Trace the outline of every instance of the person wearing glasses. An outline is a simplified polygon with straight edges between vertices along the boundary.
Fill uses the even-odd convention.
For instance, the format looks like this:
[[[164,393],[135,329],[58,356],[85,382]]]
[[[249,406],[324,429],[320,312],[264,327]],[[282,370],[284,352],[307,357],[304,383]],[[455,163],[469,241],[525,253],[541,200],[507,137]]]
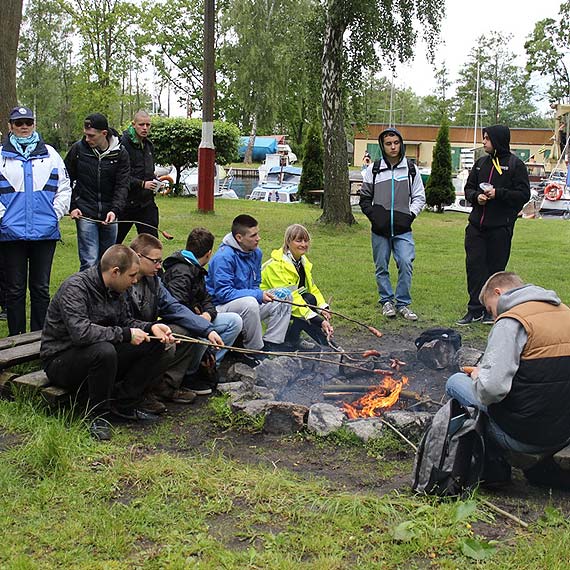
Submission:
[[[185,336],[200,337],[216,346],[223,346],[223,341],[210,322],[195,313],[172,296],[157,274],[162,267],[163,246],[159,239],[149,234],[141,233],[131,242],[130,247],[138,255],[140,264],[136,283],[127,293],[132,316],[140,320],[154,322],[158,320],[169,325],[172,331]],[[167,410],[162,401],[184,404],[191,403],[197,394],[203,395],[212,393],[212,386],[207,390],[184,389],[183,385],[186,375],[190,377],[198,368],[206,346],[196,343],[182,342],[171,347],[163,353],[158,381],[150,387],[143,405],[144,410],[153,413],[162,413]]]
[[[137,233],[148,233],[158,238],[159,211],[154,199],[155,193],[159,185],[154,173],[155,168],[154,159],[154,147],[152,142],[149,138],[151,123],[150,115],[144,110],[139,110],[135,115],[131,125],[122,133],[121,144],[128,152],[130,160],[130,178],[127,204],[122,216],[125,220],[134,220],[136,225]],[[121,223],[118,228],[117,243],[122,243],[132,227],[133,223]],[[144,226],[136,222],[143,222]]]
[[[110,128],[106,117],[98,112],[87,116],[84,122],[84,138],[73,144],[64,160],[68,170],[73,190],[69,215],[76,220],[78,241],[78,251],[81,271],[98,264],[103,253],[117,241],[117,222],[125,207],[129,185],[130,168],[128,152],[121,146],[117,131]]]
[[[9,132],[0,149],[0,238],[2,253],[8,327],[10,336],[26,332],[26,288],[29,287],[31,304],[30,319],[30,331],[42,330],[50,300],[49,289],[52,263],[57,242],[60,238],[59,221],[69,209],[71,193],[70,183],[64,163],[57,151],[45,143],[35,128],[34,112],[26,107],[15,107],[9,114]]]

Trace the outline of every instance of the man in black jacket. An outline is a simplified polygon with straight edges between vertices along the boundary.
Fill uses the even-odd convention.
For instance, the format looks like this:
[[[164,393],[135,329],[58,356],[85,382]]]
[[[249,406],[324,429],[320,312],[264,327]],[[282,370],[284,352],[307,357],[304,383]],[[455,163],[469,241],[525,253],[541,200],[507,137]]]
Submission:
[[[138,406],[147,387],[157,376],[164,344],[174,342],[170,328],[164,324],[137,320],[131,316],[125,292],[136,282],[139,269],[139,258],[133,250],[122,245],[114,245],[105,252],[99,265],[73,275],[64,281],[50,303],[42,333],[40,355],[46,375],[53,384],[69,390],[80,390],[85,386],[89,399],[88,414],[94,418],[89,429],[96,439],[110,439],[109,425],[104,418],[112,413],[122,418],[141,421],[153,421],[158,417],[141,411]],[[156,337],[161,341],[151,340],[149,335]]]
[[[154,149],[153,144],[148,137],[151,129],[151,122],[149,114],[145,110],[141,110],[136,113],[130,126],[123,132],[121,143],[128,153],[130,161],[130,173],[129,188],[126,207],[122,217],[126,220],[134,220],[136,225],[137,233],[148,233],[158,238],[159,214],[158,208],[154,200],[154,195],[158,186],[158,182],[155,178]],[[117,243],[122,243],[132,226],[132,223],[122,223],[118,229]]]
[[[476,321],[481,321],[486,324],[493,324],[493,317],[486,312],[479,299],[482,286],[492,274],[505,270],[510,254],[514,226],[518,213],[530,198],[530,187],[527,169],[523,162],[510,151],[510,131],[508,127],[499,125],[483,128],[483,145],[486,155],[477,161],[470,173],[465,188],[465,197],[473,206],[465,233],[466,268],[469,299],[467,312],[456,324],[466,325]]]
[[[73,144],[64,161],[69,174],[73,190],[70,208],[70,216],[77,221],[78,249],[81,271],[97,264],[105,251],[116,242],[117,230],[117,221],[125,207],[129,182],[129,156],[126,150],[121,147],[117,132],[109,127],[107,118],[98,112],[88,116],[84,122],[84,138]]]

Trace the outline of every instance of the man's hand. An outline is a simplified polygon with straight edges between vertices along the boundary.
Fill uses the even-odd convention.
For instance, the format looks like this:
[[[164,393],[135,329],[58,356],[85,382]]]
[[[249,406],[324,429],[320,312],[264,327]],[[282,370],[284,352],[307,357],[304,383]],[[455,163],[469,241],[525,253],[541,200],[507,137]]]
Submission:
[[[130,344],[137,346],[141,344],[150,340],[149,336],[146,332],[139,328],[131,328],[131,339]]]
[[[109,224],[115,221],[116,220],[116,216],[114,212],[110,211],[107,214],[103,223],[105,224]]]
[[[173,335],[171,329],[166,325],[162,323],[156,323],[151,328],[153,335],[159,339],[161,343],[170,344],[176,343],[177,341]]]
[[[143,187],[146,189],[154,191],[158,188],[158,181],[154,180],[149,180],[151,181],[145,181]]]
[[[263,294],[262,303],[268,303],[273,301],[275,297],[274,296],[274,295],[266,291],[263,291]]]
[[[477,197],[477,201],[479,205],[485,205],[488,200],[488,199],[487,195],[483,193],[484,194],[479,194]]]
[[[208,335],[207,337],[210,342],[216,346],[211,348],[214,348],[215,350],[219,350],[219,346],[220,347],[224,346],[224,343],[222,339],[216,331],[211,331]]]
[[[73,209],[75,210],[70,211],[70,217],[73,219],[77,219],[81,217],[82,217],[82,211],[78,208]]]
[[[326,320],[324,320],[321,325],[322,330],[328,340],[334,333],[334,329],[330,322]]]

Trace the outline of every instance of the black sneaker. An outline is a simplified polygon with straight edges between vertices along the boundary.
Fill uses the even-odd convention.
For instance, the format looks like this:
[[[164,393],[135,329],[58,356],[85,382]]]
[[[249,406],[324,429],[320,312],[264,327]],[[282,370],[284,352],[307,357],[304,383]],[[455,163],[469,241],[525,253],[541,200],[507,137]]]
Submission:
[[[457,325],[468,325],[472,323],[480,321],[483,319],[484,313],[483,311],[479,313],[473,313],[469,310],[463,317],[456,322]]]
[[[134,408],[112,408],[112,413],[119,418],[127,420],[136,421],[143,423],[148,423],[155,422],[159,420],[159,416],[155,414],[144,411],[140,409]]]
[[[111,439],[111,426],[108,421],[102,418],[95,418],[89,426],[89,432],[92,438],[98,441],[107,441]]]
[[[487,325],[492,325],[494,324],[494,320],[493,316],[490,314],[491,313],[485,312],[483,317],[482,318],[481,323]]]
[[[257,354],[241,353],[237,353],[238,355],[235,361],[244,363],[252,368],[258,366],[265,357],[265,355]]]

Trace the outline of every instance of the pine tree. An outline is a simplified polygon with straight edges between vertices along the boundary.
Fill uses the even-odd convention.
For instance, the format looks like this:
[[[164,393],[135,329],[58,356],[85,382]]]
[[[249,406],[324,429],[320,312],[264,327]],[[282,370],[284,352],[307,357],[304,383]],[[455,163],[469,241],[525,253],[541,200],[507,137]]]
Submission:
[[[309,201],[309,190],[323,189],[323,145],[319,127],[316,123],[312,123],[308,130],[304,150],[303,165],[301,178],[299,186],[299,198],[304,201]]]
[[[453,203],[455,196],[455,192],[452,181],[452,168],[451,149],[449,139],[449,127],[447,121],[444,121],[439,130],[433,152],[431,174],[426,186],[426,201],[428,205],[433,207],[436,212],[442,213],[444,206]]]

